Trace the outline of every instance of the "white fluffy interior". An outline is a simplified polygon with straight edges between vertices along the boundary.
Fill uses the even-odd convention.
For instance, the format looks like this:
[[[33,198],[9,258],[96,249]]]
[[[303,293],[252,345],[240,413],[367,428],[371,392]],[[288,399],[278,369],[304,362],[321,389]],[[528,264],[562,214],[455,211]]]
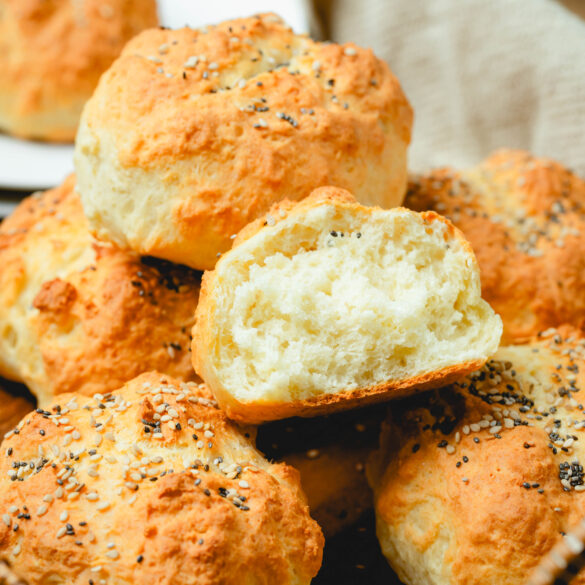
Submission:
[[[336,393],[386,382],[406,379],[469,360],[484,359],[496,351],[501,331],[501,321],[481,298],[478,273],[471,258],[458,241],[447,236],[443,222],[424,223],[420,215],[406,210],[378,211],[372,215],[350,213],[330,204],[317,207],[299,217],[297,213],[248,239],[217,266],[215,319],[218,333],[213,350],[213,365],[220,381],[238,400],[284,401],[309,398],[322,393]]]

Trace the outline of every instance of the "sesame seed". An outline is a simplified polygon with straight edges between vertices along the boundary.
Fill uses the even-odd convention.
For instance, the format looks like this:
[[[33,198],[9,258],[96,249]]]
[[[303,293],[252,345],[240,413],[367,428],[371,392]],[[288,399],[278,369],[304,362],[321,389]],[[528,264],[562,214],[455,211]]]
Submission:
[[[184,68],[189,69],[194,69],[197,65],[200,59],[196,56],[190,56],[185,62],[183,66]]]
[[[352,47],[348,47],[344,49],[344,54],[347,56],[355,56],[357,53],[356,49]]]
[[[69,515],[67,511],[63,511],[60,515],[59,520],[60,518],[60,521],[64,522],[68,520]]]
[[[244,489],[248,489],[250,487],[248,482],[244,480],[240,480],[238,483],[239,486]]]

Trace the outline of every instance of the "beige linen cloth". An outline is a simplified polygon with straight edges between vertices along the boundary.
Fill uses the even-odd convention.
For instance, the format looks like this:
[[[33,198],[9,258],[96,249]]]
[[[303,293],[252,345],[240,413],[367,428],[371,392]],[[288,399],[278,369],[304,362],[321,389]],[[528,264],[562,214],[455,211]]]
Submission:
[[[462,167],[473,165],[498,147],[526,148],[537,155],[553,157],[585,176],[585,20],[585,0],[567,0],[563,3],[552,0],[316,0],[316,10],[323,18],[325,36],[340,42],[350,41],[371,48],[388,63],[401,82],[415,112],[415,127],[409,156],[411,168],[416,171],[443,165]]]

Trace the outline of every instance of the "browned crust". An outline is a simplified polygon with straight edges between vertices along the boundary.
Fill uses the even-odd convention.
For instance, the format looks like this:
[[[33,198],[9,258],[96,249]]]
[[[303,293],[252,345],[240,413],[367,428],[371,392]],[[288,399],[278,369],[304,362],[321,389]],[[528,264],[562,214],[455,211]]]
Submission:
[[[78,392],[89,395],[111,391],[145,370],[154,369],[186,381],[197,379],[189,356],[190,332],[199,291],[200,274],[188,268],[149,258],[143,258],[123,250],[92,242],[75,187],[75,176],[71,175],[57,188],[26,198],[0,227],[0,325],[13,328],[21,338],[14,348],[4,330],[0,348],[0,373],[27,384],[44,406],[57,393]]]
[[[310,517],[297,472],[285,464],[269,464],[208,396],[206,388],[187,384],[152,371],[138,377],[113,394],[121,399],[114,408],[107,408],[113,396],[89,397],[70,394],[60,396],[61,416],[54,410],[30,413],[19,426],[19,432],[6,438],[0,459],[0,561],[8,560],[16,573],[31,585],[42,585],[55,580],[73,585],[87,585],[89,579],[103,578],[124,585],[139,583],[146,585],[238,585],[242,583],[307,585],[320,567],[323,545],[322,531]],[[162,421],[159,439],[144,431],[144,420],[153,421],[158,394],[164,396],[167,412],[173,412],[173,428]],[[11,481],[8,474],[16,461],[27,461],[36,460],[40,469],[27,470],[20,481]],[[77,483],[79,497],[69,499],[68,478],[60,480],[67,468]],[[71,425],[76,434],[68,449],[62,446],[64,457],[55,456],[52,445],[62,445],[67,436],[72,437]],[[64,484],[65,497],[48,500],[43,497],[58,490]],[[91,417],[106,425],[98,445],[94,440],[99,431]],[[194,432],[203,439],[205,430],[193,427],[199,423],[210,431],[198,447]],[[12,506],[22,511],[25,504],[31,518],[18,518]],[[125,472],[125,456],[135,463],[134,472]],[[227,489],[245,498],[245,506],[234,501]],[[67,451],[84,449],[81,454],[70,459]],[[37,460],[40,446],[48,462]],[[107,509],[99,510],[99,502],[108,502]],[[140,467],[153,472],[141,477]],[[233,470],[220,467],[234,462]],[[64,534],[68,521],[72,534]],[[58,426],[55,419],[68,419]],[[89,472],[91,460],[96,472]],[[73,398],[77,406],[67,406]],[[119,554],[108,556],[113,548]],[[151,461],[153,454],[161,460]],[[93,492],[98,498],[86,497]]]
[[[523,343],[541,331],[567,323],[585,329],[585,256],[583,252],[585,233],[585,182],[569,170],[553,160],[535,157],[524,151],[502,150],[493,154],[476,167],[465,172],[446,168],[433,170],[423,176],[411,178],[405,206],[418,211],[433,209],[447,216],[462,230],[474,249],[481,271],[483,296],[503,318],[505,343]]]
[[[96,246],[96,263],[79,273],[71,274],[66,282],[58,278],[44,283],[34,300],[34,307],[40,312],[32,318],[31,323],[39,344],[48,385],[42,392],[37,388],[40,402],[45,404],[59,393],[80,392],[88,396],[113,390],[144,371],[154,369],[185,381],[196,380],[189,353],[190,333],[193,321],[193,309],[197,303],[199,284],[199,275],[185,268],[161,262],[152,266],[144,263],[139,258],[113,248]]]
[[[154,0],[117,0],[108,4],[98,0],[85,0],[81,2],[71,2],[67,0],[1,0],[0,8],[0,128],[21,137],[55,141],[73,141],[83,105],[91,95],[101,75],[117,57],[127,41],[142,30],[157,25],[156,4]]]
[[[77,143],[76,164],[82,196],[94,234],[138,251],[202,269],[212,269],[218,255],[231,247],[230,236],[267,211],[273,203],[286,197],[299,201],[320,185],[335,185],[351,189],[363,203],[390,206],[402,203],[406,182],[406,149],[410,139],[413,112],[398,82],[385,63],[368,50],[349,45],[321,44],[295,34],[274,15],[260,15],[207,26],[205,32],[190,29],[146,31],[134,38],[104,76],[85,109]],[[124,218],[124,209],[108,209],[110,217],[100,213],[101,198],[91,190],[94,180],[108,182],[100,173],[114,173],[116,184],[124,186],[124,197],[163,199],[169,210],[163,218],[148,216],[150,230],[139,231]],[[184,67],[190,58],[205,55],[196,65]],[[140,189],[135,188],[132,175],[140,179]],[[287,63],[298,59],[300,65],[295,69]],[[160,46],[169,46],[168,52],[159,52]]]
[[[0,225],[0,317],[2,328],[2,339],[0,343],[0,375],[19,382],[24,382],[21,360],[28,356],[16,356],[22,340],[18,338],[21,323],[15,323],[15,312],[20,313],[24,303],[32,304],[32,296],[37,292],[29,287],[40,287],[40,280],[54,269],[59,270],[68,264],[67,251],[75,251],[74,256],[89,248],[91,239],[78,197],[74,194],[75,176],[70,174],[61,185],[45,192],[38,192],[24,199]],[[14,339],[10,339],[6,329],[13,331]],[[42,259],[39,259],[38,249],[42,249]]]
[[[217,311],[214,296],[214,282],[217,277],[217,269],[204,273],[193,333],[192,356],[195,370],[206,382],[212,390],[221,406],[231,418],[240,422],[255,423],[295,416],[308,417],[382,402],[449,383],[482,366],[485,360],[474,361],[455,365],[404,380],[386,382],[369,387],[318,396],[305,400],[283,403],[249,403],[236,400],[217,378],[210,359],[211,345],[216,342],[214,316]],[[344,209],[358,210],[362,213],[373,214],[380,209],[375,207],[366,208],[357,203],[352,195],[343,189],[326,187],[315,190],[309,197],[295,205],[290,202],[274,206],[267,216],[273,226],[285,219],[279,212],[282,208],[288,217],[302,214],[311,208],[326,204],[332,204]],[[447,227],[444,239],[457,238],[475,264],[473,250],[461,232],[446,219],[433,211],[421,213],[424,222],[439,221]],[[234,241],[233,250],[262,230],[270,230],[272,226],[268,224],[266,218],[260,218],[246,227]],[[229,260],[229,251],[219,260],[217,267]]]
[[[485,360],[478,360],[452,366],[407,379],[395,382],[389,382],[350,391],[343,391],[333,394],[328,394],[304,400],[286,403],[248,403],[237,401],[223,389],[213,388],[215,396],[221,407],[231,419],[244,423],[257,424],[267,421],[287,418],[293,416],[310,417],[347,410],[372,404],[381,403],[411,395],[420,392],[449,384],[478,369],[484,364]]]
[[[272,205],[268,213],[245,226],[235,237],[231,249],[235,249],[244,242],[263,230],[269,231],[273,226],[291,216],[300,216],[309,210],[322,205],[330,204],[344,210],[355,210],[367,215],[373,215],[382,209],[378,206],[362,206],[351,193],[344,189],[332,186],[325,186],[313,190],[309,196],[302,200],[297,202],[285,199]],[[440,222],[446,227],[445,234],[445,240],[455,237],[477,266],[473,249],[461,230],[456,227],[451,221],[433,210],[426,210],[419,213],[425,223]],[[211,278],[215,271],[205,271],[204,278]],[[405,207],[396,207],[397,212],[405,209],[412,211]],[[223,260],[219,259],[218,265]]]
[[[583,462],[583,430],[572,426],[576,419],[582,420],[582,410],[572,406],[569,397],[557,392],[572,378],[581,392],[585,381],[583,362],[583,333],[574,328],[564,327],[527,343],[528,352],[518,361],[494,357],[507,373],[497,369],[492,389],[517,393],[527,397],[528,402],[489,402],[470,392],[471,379],[466,379],[467,387],[445,388],[420,400],[408,401],[389,411],[382,435],[380,449],[368,464],[368,478],[375,491],[378,534],[388,558],[404,583],[418,585],[411,575],[424,573],[425,566],[434,574],[440,569],[445,575],[427,580],[434,585],[524,584],[529,573],[562,536],[581,520],[585,511],[585,493],[563,487],[560,480],[560,462]],[[493,406],[515,423],[508,428],[504,423],[497,437],[486,428],[469,429],[486,415],[494,416]],[[534,370],[551,376],[548,396],[534,392],[530,382]],[[561,449],[566,436],[574,436],[576,440],[570,449]],[[477,390],[484,391],[491,381],[486,369],[485,385],[475,382]],[[572,583],[583,585],[585,573],[582,569]],[[518,372],[526,374],[526,386],[519,386]],[[584,401],[577,390],[571,397],[580,405]],[[414,554],[400,554],[404,545],[415,550]]]

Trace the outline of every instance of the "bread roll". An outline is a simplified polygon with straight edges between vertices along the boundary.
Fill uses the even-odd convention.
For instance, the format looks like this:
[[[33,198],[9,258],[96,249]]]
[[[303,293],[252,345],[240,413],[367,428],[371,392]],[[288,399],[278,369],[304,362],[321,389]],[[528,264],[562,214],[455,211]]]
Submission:
[[[240,421],[257,422],[294,416],[310,416],[402,396],[424,388],[434,387],[478,368],[497,349],[502,323],[480,296],[479,272],[470,246],[453,226],[435,213],[417,214],[405,209],[385,210],[360,206],[348,192],[330,187],[317,190],[301,203],[282,205],[243,230],[213,271],[205,273],[193,333],[193,364],[230,417]]]
[[[56,393],[77,391],[89,395],[99,392],[106,393],[150,367],[188,381],[195,378],[189,354],[190,332],[199,290],[199,275],[186,268],[124,252],[107,245],[95,245],[89,234],[78,196],[74,190],[75,177],[71,176],[60,187],[25,199],[13,214],[0,225],[0,371],[3,376],[25,383],[36,395],[42,407],[48,404]]]
[[[384,416],[384,410],[376,407],[326,416],[307,419],[298,418],[279,421],[259,426],[257,436],[257,446],[270,460],[283,461],[299,470],[303,490],[307,496],[312,517],[319,523],[327,539],[356,524],[366,512],[373,509],[373,496],[365,476],[365,466],[367,458],[378,446],[380,424]]]
[[[309,584],[322,562],[323,535],[310,516],[297,474],[290,466],[269,464],[217,407],[206,390],[153,372],[141,375],[110,395],[62,395],[59,406],[27,416],[3,442],[0,469],[0,555],[29,585],[107,583],[113,585],[164,585]]]
[[[212,269],[219,253],[229,249],[231,236],[285,197],[299,200],[321,185],[335,185],[352,190],[361,203],[389,207],[401,204],[406,187],[406,149],[410,139],[412,111],[394,75],[370,51],[350,45],[321,44],[295,34],[272,14],[229,21],[200,30],[150,30],[133,39],[105,75],[84,111],[76,144],[75,165],[84,208],[94,235],[117,245],[200,269]]]
[[[94,90],[100,76],[118,56],[126,42],[143,29],[157,25],[156,0],[0,0],[0,130],[22,137],[53,141],[73,141],[83,106]]]
[[[466,171],[438,169],[411,180],[405,205],[417,211],[431,209],[448,217],[468,238],[476,254],[480,266],[483,296],[501,316],[504,324],[504,341],[508,343],[522,342],[541,331],[567,323],[581,328],[585,327],[585,256],[582,252],[585,240],[585,182],[563,166],[549,159],[537,158],[523,151],[502,150],[492,155],[477,167]]]
[[[585,384],[585,341],[579,331],[550,331],[540,338],[523,345],[502,347],[482,369],[450,387],[394,405],[382,434],[381,448],[368,467],[368,476],[376,493],[377,532],[384,554],[405,585],[524,585],[530,572],[561,537],[585,515],[585,476],[583,470],[585,444],[582,389]],[[585,570],[572,583],[585,584]]]

